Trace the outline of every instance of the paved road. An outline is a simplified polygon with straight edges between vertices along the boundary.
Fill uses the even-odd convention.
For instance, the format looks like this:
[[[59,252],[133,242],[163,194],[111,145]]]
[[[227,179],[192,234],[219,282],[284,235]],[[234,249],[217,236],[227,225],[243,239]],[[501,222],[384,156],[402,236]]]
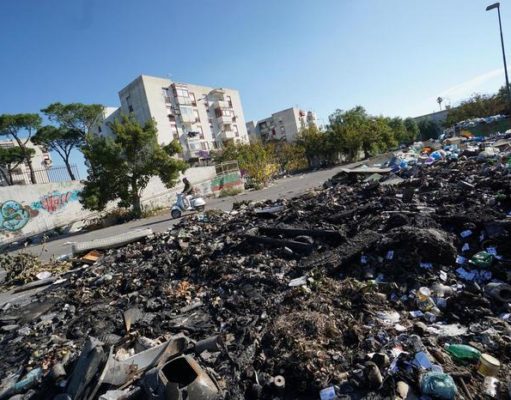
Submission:
[[[50,241],[42,245],[35,245],[27,247],[23,249],[14,250],[14,252],[27,252],[39,256],[42,260],[47,260],[71,253],[71,243],[88,241],[101,238],[105,238],[129,231],[149,227],[155,232],[163,232],[176,223],[177,220],[173,220],[169,213],[165,214],[133,221],[89,232],[75,234]],[[322,184],[326,180],[338,172],[341,167],[337,167],[330,169],[322,170],[280,179],[276,181],[268,187],[258,191],[249,191],[236,196],[208,200],[206,209],[219,209],[227,211],[231,209],[234,202],[244,200],[257,200],[287,198],[294,197]]]

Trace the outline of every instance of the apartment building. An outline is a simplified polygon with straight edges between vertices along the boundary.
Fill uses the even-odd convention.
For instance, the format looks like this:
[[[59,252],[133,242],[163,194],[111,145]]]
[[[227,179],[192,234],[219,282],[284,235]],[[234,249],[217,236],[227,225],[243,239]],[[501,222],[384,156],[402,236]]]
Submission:
[[[239,92],[233,89],[215,88],[183,83],[179,83],[163,78],[142,75],[120,90],[119,97],[121,106],[117,108],[106,108],[103,117],[103,123],[94,129],[99,134],[111,134],[108,123],[123,114],[132,113],[141,124],[152,118],[155,120],[158,133],[158,139],[161,144],[168,144],[174,139],[179,140],[183,149],[182,157],[186,160],[206,159],[210,157],[210,152],[223,146],[230,141],[237,143],[248,143],[249,139],[246,128]]]
[[[47,150],[40,146],[34,145],[30,141],[25,145],[29,148],[33,149],[35,151],[34,155],[31,159],[36,183],[46,183],[50,182],[48,171],[52,165],[51,157]],[[7,169],[0,166],[0,186],[7,186],[8,183],[5,179],[5,175],[12,179],[13,184],[22,185],[27,185],[32,183],[30,177],[30,171],[26,162],[23,162],[14,169],[9,172]],[[18,147],[16,140],[2,140],[0,143],[0,148],[7,148]]]
[[[260,140],[264,142],[273,141],[284,141],[291,142],[295,141],[298,134],[303,128],[313,125],[317,125],[317,119],[316,114],[311,111],[304,111],[296,107],[292,107],[272,114],[270,117],[257,121],[250,121],[246,124],[247,130],[250,140]]]

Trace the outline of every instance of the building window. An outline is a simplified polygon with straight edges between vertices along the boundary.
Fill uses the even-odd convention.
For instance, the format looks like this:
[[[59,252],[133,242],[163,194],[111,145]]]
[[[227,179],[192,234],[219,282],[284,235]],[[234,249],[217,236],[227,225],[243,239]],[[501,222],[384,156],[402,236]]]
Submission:
[[[171,103],[170,91],[169,88],[162,88],[162,93],[165,103],[169,104],[170,103]]]
[[[226,96],[226,100],[230,108],[231,106],[231,109],[233,105],[232,102],[231,96]]]
[[[202,126],[198,126],[197,129],[197,130],[199,133],[200,139],[204,140],[202,139],[204,139],[204,135]]]
[[[194,110],[195,122],[197,123],[201,122],[200,121],[199,111],[195,109]]]
[[[189,146],[190,150],[200,150],[200,145],[199,143],[195,143],[191,142],[193,143],[189,143]]]
[[[208,150],[208,145],[207,147],[208,143],[206,142],[201,142],[201,146],[202,150]]]
[[[176,124],[171,124],[171,130],[172,136],[174,140],[179,140],[179,135],[178,130]]]
[[[131,104],[130,95],[128,95],[125,99],[125,100],[128,110],[130,113],[133,112],[133,108]]]
[[[98,126],[98,132],[101,133],[102,133],[102,129],[101,126]]]
[[[212,145],[213,149],[218,149],[218,146],[216,142],[212,142]]]
[[[196,98],[194,93],[190,92],[189,95],[191,101],[191,105],[193,106],[197,106]]]
[[[239,137],[239,130],[237,125],[235,124],[233,124],[232,127],[235,134],[235,137]]]
[[[189,97],[189,93],[187,89],[180,88],[176,88],[176,93],[178,97]]]
[[[234,111],[232,110],[228,110],[228,109],[226,110],[222,110],[222,115],[228,117],[234,117]]]

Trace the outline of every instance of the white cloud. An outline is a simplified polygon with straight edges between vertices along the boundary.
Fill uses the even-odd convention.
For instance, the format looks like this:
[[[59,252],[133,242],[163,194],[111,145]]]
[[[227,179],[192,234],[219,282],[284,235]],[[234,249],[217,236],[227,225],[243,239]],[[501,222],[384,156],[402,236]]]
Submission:
[[[500,82],[504,75],[504,67],[486,72],[462,83],[452,87],[442,92],[434,98],[436,100],[437,97],[449,97],[453,102],[461,100],[476,92],[488,90],[488,84],[491,83]]]
[[[475,93],[489,93],[496,92],[500,86],[504,86],[504,68],[500,68],[485,72],[477,76],[442,91],[416,104],[410,108],[408,115],[416,116],[438,111],[438,106],[436,102],[437,97],[441,97],[445,100],[444,104],[449,104],[453,106],[457,105],[460,101],[469,97]]]

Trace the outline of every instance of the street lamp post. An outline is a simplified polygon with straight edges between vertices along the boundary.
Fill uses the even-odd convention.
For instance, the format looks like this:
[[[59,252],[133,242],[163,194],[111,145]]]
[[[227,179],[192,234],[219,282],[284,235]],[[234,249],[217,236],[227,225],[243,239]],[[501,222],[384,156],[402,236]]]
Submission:
[[[504,68],[506,84],[506,88],[509,99],[508,98],[510,105],[511,108],[511,89],[509,83],[508,73],[506,59],[504,43],[502,28],[501,20],[500,7],[500,3],[498,2],[491,5],[486,8],[486,12],[492,10],[496,8],[498,11],[499,25],[502,51],[504,64]]]

